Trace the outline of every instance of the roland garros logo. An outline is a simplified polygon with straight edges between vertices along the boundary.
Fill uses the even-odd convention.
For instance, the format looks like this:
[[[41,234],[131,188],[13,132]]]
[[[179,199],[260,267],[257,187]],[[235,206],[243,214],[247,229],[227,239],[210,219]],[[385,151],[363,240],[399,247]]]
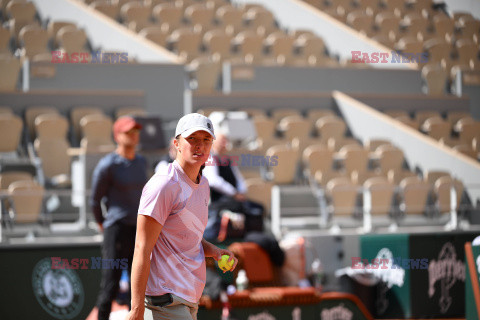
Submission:
[[[263,312],[256,315],[250,315],[247,320],[275,320],[277,319],[266,311]]]
[[[52,269],[51,258],[44,258],[35,265],[32,275],[32,285],[34,294],[37,300],[44,310],[57,319],[71,319],[77,316],[82,309],[84,304],[84,291],[83,286],[76,272],[70,269]]]
[[[343,304],[341,304],[337,306],[329,309],[326,309],[322,310],[321,315],[321,320],[351,320],[353,317],[353,313],[349,309],[345,308]]]
[[[465,265],[461,260],[457,260],[455,248],[450,242],[445,243],[440,252],[438,257],[438,261],[432,260],[429,265],[428,271],[429,275],[429,289],[428,293],[430,298],[435,294],[435,282],[440,281],[441,290],[440,295],[439,305],[441,313],[446,313],[452,302],[452,298],[449,292],[450,288],[455,284],[457,280],[465,282]]]

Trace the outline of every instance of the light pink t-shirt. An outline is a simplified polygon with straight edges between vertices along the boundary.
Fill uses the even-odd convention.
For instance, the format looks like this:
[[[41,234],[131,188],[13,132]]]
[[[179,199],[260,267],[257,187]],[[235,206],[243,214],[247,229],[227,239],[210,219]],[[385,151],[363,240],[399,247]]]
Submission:
[[[202,177],[198,185],[191,181],[178,163],[175,161],[156,173],[147,183],[144,187],[139,207],[139,214],[150,216],[163,226],[161,233],[152,251],[150,271],[146,289],[146,295],[161,295],[167,293],[172,293],[190,302],[197,303],[201,296],[206,282],[206,271],[204,251],[201,243],[208,218],[208,205],[210,193],[208,182],[206,178]]]

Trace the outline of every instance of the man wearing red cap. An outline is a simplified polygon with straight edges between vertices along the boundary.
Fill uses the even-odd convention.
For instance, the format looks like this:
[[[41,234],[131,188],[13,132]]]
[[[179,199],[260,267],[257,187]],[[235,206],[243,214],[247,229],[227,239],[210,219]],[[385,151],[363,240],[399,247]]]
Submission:
[[[121,274],[126,261],[130,273],[134,249],[138,206],[143,187],[147,181],[147,162],[143,156],[136,154],[136,148],[139,142],[139,131],[143,127],[128,115],[117,119],[113,126],[113,133],[117,146],[116,150],[102,158],[93,172],[92,185],[92,194],[90,202],[95,218],[104,236],[102,251],[102,259],[115,259],[112,261],[122,261],[117,269],[114,264],[102,270],[102,277],[99,295],[97,300],[98,314],[98,319],[109,319],[111,304],[118,294]],[[105,218],[102,212],[102,203],[106,206],[107,212]]]

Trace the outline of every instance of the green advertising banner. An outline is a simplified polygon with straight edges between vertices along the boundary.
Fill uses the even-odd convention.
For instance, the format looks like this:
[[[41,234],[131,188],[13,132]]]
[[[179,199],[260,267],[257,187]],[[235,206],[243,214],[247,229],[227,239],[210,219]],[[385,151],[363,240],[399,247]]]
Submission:
[[[369,310],[375,318],[406,318],[411,317],[410,297],[410,270],[404,267],[404,259],[409,257],[409,234],[390,234],[388,235],[367,235],[361,236],[360,241],[361,264],[365,269],[367,273],[372,273],[382,280],[377,286],[375,296],[374,310]],[[361,266],[352,261],[352,269]]]
[[[32,319],[41,320],[53,320],[57,319],[64,320],[85,320],[94,306],[99,288],[102,264],[99,244],[86,244],[82,245],[56,246],[12,246],[0,248],[0,307],[2,320]]]
[[[480,305],[476,305],[476,300],[474,294],[474,286],[478,287],[480,280],[480,246],[476,246],[466,245],[465,248],[466,261],[469,261],[469,255],[472,261],[467,264],[465,285],[465,307],[466,311],[465,316],[467,320],[479,320],[480,309]],[[471,277],[471,273],[475,275],[475,278]],[[473,264],[473,268],[470,268],[470,264]]]
[[[466,293],[465,288],[466,278],[465,253],[464,244],[474,239],[477,234],[472,232],[444,232],[442,233],[407,234],[364,235],[360,239],[362,264],[367,263],[367,270],[381,279],[384,284],[380,283],[376,291],[374,318],[441,318],[464,317],[466,313],[465,307]],[[381,270],[385,263],[381,263],[382,259],[391,259],[385,270]]]

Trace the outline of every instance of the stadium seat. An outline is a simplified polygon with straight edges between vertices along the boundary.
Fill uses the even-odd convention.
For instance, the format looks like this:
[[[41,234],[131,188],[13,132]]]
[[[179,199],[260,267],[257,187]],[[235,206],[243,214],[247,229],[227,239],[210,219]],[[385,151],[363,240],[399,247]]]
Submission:
[[[277,159],[276,164],[268,167],[271,178],[271,181],[276,184],[293,184],[295,180],[296,176],[298,160],[299,157],[297,152],[287,146],[277,145],[269,148],[266,152],[266,156],[270,157],[270,159]]]
[[[257,202],[263,205],[266,214],[270,214],[271,200],[271,189],[273,185],[272,183],[264,180],[260,178],[252,178],[244,180],[247,188],[246,197],[250,200]],[[243,175],[243,170],[242,173]]]
[[[457,122],[458,127],[458,131],[460,140],[468,144],[472,144],[471,143],[474,138],[480,138],[480,122],[478,121],[465,121],[459,120],[458,124]]]
[[[25,123],[27,127],[28,136],[31,142],[32,141],[33,142],[36,136],[35,122],[36,118],[40,115],[47,114],[53,114],[58,115],[58,111],[55,107],[51,106],[31,106],[26,108],[25,113]]]
[[[404,16],[401,23],[405,29],[404,34],[408,36],[411,36],[416,39],[422,39],[427,32],[427,30],[429,27],[429,21],[423,17],[420,13],[414,12],[416,13],[409,13]]]
[[[329,171],[317,171],[314,176],[314,181],[318,184],[323,187],[325,187],[328,182],[336,178],[345,178],[350,179],[350,177],[343,171],[336,170],[333,170]]]
[[[291,141],[291,146],[301,155],[307,147],[314,145],[322,144],[321,138],[317,137],[307,137],[302,139],[298,138],[293,138]],[[323,146],[327,147],[327,144]]]
[[[149,27],[143,28],[139,33],[139,35],[153,42],[158,45],[165,47],[167,43],[168,31],[163,28],[159,26],[151,26]]]
[[[294,116],[301,117],[301,115],[299,111],[295,109],[291,108],[277,108],[279,109],[275,109],[271,110],[270,115],[271,113],[271,119],[277,124],[285,117],[290,116]]]
[[[326,185],[326,193],[330,207],[330,211],[332,212],[334,217],[337,216],[353,216],[356,211],[356,205],[358,193],[358,186],[352,183],[348,178],[343,177],[339,177],[330,180]]]
[[[187,22],[192,25],[196,25],[198,24],[203,26],[203,27],[208,29],[214,26],[214,17],[215,13],[214,8],[208,7],[205,2],[200,2],[187,7],[184,12],[184,16]]]
[[[435,181],[434,188],[435,200],[436,207],[440,214],[445,213],[450,213],[452,205],[451,202],[451,188],[453,187],[456,192],[456,207],[457,211],[460,206],[464,188],[463,184],[458,179],[453,179],[449,176],[442,176]]]
[[[478,152],[477,152],[473,149],[472,145],[464,144],[460,144],[453,147],[454,150],[470,157],[476,160],[478,160]]]
[[[20,44],[22,47],[22,57],[27,57],[28,59],[32,59],[36,56],[45,56],[49,59],[51,59],[51,53],[48,48],[49,37],[47,31],[39,27],[29,25],[22,29],[19,35]]]
[[[212,92],[216,91],[219,83],[219,79],[221,74],[221,65],[219,61],[215,61],[208,57],[200,57],[193,59],[189,65],[190,70],[194,73],[196,80],[197,85],[195,90],[198,92]]]
[[[257,138],[258,137],[265,139],[269,139],[273,137],[275,133],[276,127],[276,123],[270,118],[261,116],[257,116],[253,118],[253,120],[257,134]]]
[[[195,58],[200,57],[200,48],[202,39],[202,35],[192,29],[188,28],[182,28],[174,31],[171,34],[167,39],[167,43],[171,44],[172,48],[180,57],[184,58],[185,61],[190,62]]]
[[[416,176],[408,177],[401,180],[399,184],[401,200],[400,205],[400,210],[405,214],[415,214],[420,215],[425,213],[427,204],[428,196],[430,191],[430,187],[428,183],[422,180]]]
[[[89,6],[98,11],[102,13],[108,17],[116,21],[119,15],[119,8],[117,4],[109,1],[103,0],[96,0],[98,1],[93,1]]]
[[[53,48],[57,48],[59,45],[57,41],[57,37],[59,30],[65,27],[77,28],[75,23],[74,22],[64,21],[50,21],[48,24],[47,29],[49,36],[50,40],[51,38]]]
[[[80,125],[82,133],[82,138],[80,142],[80,147],[84,149],[88,154],[89,152],[96,153],[109,152],[115,150],[115,145],[112,139],[112,128],[113,124],[112,119],[102,114],[90,114],[82,117],[80,121]]]
[[[398,171],[402,171],[404,160],[404,156],[403,151],[396,147],[391,145],[382,145],[377,148],[375,152],[377,155],[379,166],[380,171],[386,176],[390,170]]]
[[[286,139],[291,140],[295,138],[304,139],[308,138],[310,133],[309,122],[305,119],[297,115],[292,115],[294,116],[289,116],[283,117],[280,121],[278,125],[279,130]]]
[[[333,111],[329,109],[311,109],[306,112],[306,117],[311,123],[311,128],[313,131],[314,127],[314,126],[317,120],[324,116],[330,116],[334,115]]]
[[[47,136],[42,138],[37,137],[34,142],[34,146],[36,153],[41,160],[41,165],[43,173],[46,179],[46,185],[54,187],[69,187],[71,183],[70,178],[70,169],[71,159],[67,152],[70,145],[64,137],[51,137]]]
[[[419,124],[421,127],[427,119],[434,118],[441,118],[440,114],[438,111],[430,110],[418,110],[420,111],[416,111],[414,115],[415,119]]]
[[[166,24],[170,30],[174,30],[182,25],[183,16],[183,12],[182,8],[176,7],[174,3],[164,3],[156,5],[153,9],[153,16],[156,20],[158,24]]]
[[[400,22],[400,18],[396,16],[390,12],[382,12],[377,14],[375,18],[375,27],[377,31],[376,36],[382,36],[386,37],[392,41],[396,40],[396,37],[399,33]]]
[[[433,20],[434,28],[435,28],[436,36],[447,41],[451,39],[452,39],[453,36],[455,32],[455,22],[452,18],[445,16],[435,16]]]
[[[439,65],[435,64],[426,64],[422,69],[422,78],[425,82],[424,93],[431,95],[444,95],[449,74],[449,70],[447,71]]]
[[[318,171],[323,172],[329,172],[333,170],[333,151],[327,149],[327,147],[323,145],[318,144],[306,147],[302,155],[303,165],[305,173],[307,177],[309,176],[313,178]]]
[[[394,119],[416,130],[418,130],[420,126],[419,122],[418,122],[414,119],[410,118],[410,116],[399,116]]]
[[[459,120],[463,118],[470,117],[471,117],[470,113],[465,111],[449,111],[448,113],[447,111],[446,117],[447,121],[449,121],[453,128],[453,126],[455,126],[458,121]]]
[[[249,9],[243,16],[244,20],[246,21],[246,25],[248,29],[253,30],[258,34],[265,36],[271,33],[277,29],[275,18],[272,13],[272,12],[262,8],[254,7]]]
[[[389,145],[393,144],[388,140],[382,139],[368,139],[365,143],[365,147],[371,152],[375,152],[378,147],[384,145]]]
[[[5,8],[7,17],[13,19],[18,19],[24,21],[33,21],[35,18],[36,10],[35,6],[33,2],[21,1],[11,0],[13,1],[8,1]]]
[[[326,53],[326,46],[322,38],[314,35],[307,34],[303,34],[296,40],[294,45],[298,48],[299,52],[299,57],[307,62],[310,57],[314,57],[317,60],[321,61],[323,57],[325,59],[327,58]]]
[[[338,153],[339,157],[343,159],[343,168],[349,176],[354,171],[360,172],[364,172],[368,169],[369,157],[369,151],[361,146],[355,145],[346,145],[340,149]]]
[[[10,43],[11,39],[11,35],[10,31],[2,26],[0,26],[0,53],[1,55],[6,54],[11,54]]]
[[[395,15],[395,16],[400,17],[404,15],[407,9],[406,6],[406,1],[404,0],[381,0],[384,10]]]
[[[347,14],[346,21],[347,25],[348,25],[359,32],[368,37],[373,36],[375,32],[373,28],[374,23],[374,19],[372,15],[367,14],[366,9],[351,12]]]
[[[233,37],[223,30],[212,30],[206,32],[203,37],[203,44],[207,51],[212,55],[218,54],[222,60],[230,58],[232,55],[231,48],[231,44]]]
[[[269,56],[279,62],[279,57],[282,57],[284,63],[290,63],[293,58],[293,47],[295,38],[289,35],[282,32],[276,32],[271,34],[265,39],[264,44],[268,51]]]
[[[64,51],[68,54],[84,52],[89,52],[87,45],[87,40],[88,42],[87,36],[84,30],[74,28],[70,26],[66,26],[61,28],[57,33],[57,41],[59,45],[60,50]]]
[[[478,60],[479,50],[478,46],[471,40],[465,39],[461,39],[456,42],[456,48],[458,55],[459,62],[463,64],[468,65],[470,62],[470,60]]]
[[[35,117],[35,123],[34,121],[36,137],[43,138],[60,138],[67,139],[67,136],[69,127],[69,123],[67,119],[61,115],[57,113],[48,113],[44,114],[41,114]]]
[[[315,124],[317,130],[320,136],[322,143],[327,144],[330,138],[337,139],[342,139],[346,131],[346,125],[344,121],[340,118],[335,116],[326,116],[328,117],[323,117],[317,120]]]
[[[338,152],[341,149],[346,146],[352,146],[356,147],[361,146],[360,142],[354,138],[348,137],[333,137],[328,139],[327,144],[327,145],[330,150]]]
[[[480,28],[480,21],[476,19],[460,19],[459,21],[459,25],[462,36],[466,38],[467,39],[473,40],[474,36],[478,37],[478,33]]]
[[[0,114],[0,158],[4,157],[13,158],[18,158],[18,153],[23,125],[21,118],[13,114]]]
[[[414,177],[418,175],[414,172],[409,170],[390,170],[389,172],[388,170],[387,177],[388,181],[394,184],[394,185],[398,185],[402,180],[409,177]]]
[[[450,177],[450,173],[446,171],[442,170],[428,170],[424,175],[424,181],[428,182],[432,187],[433,187],[437,180],[440,178],[445,176]]]
[[[360,172],[356,171],[352,171],[351,175],[350,176],[351,181],[356,185],[361,186],[370,178],[384,177],[386,176],[379,171],[377,170],[368,170]]]
[[[33,181],[33,177],[30,173],[26,172],[18,171],[10,171],[6,172],[0,173],[0,191],[4,192],[8,191],[8,186],[9,188],[10,184],[16,181],[28,180]]]
[[[103,112],[100,108],[96,107],[86,106],[78,106],[71,109],[70,114],[70,121],[73,127],[74,139],[80,141],[82,137],[82,135],[80,121],[84,116],[92,114],[102,114]]]
[[[452,49],[453,49],[451,44],[446,42],[446,40],[440,39],[432,39],[428,40],[424,43],[424,48],[428,54],[428,58],[430,63],[440,63],[444,59],[451,60]]]
[[[0,74],[0,90],[7,91],[13,91],[17,89],[17,84],[19,77],[21,66],[20,60],[12,56],[6,55],[0,55],[0,70],[3,70]]]
[[[14,181],[9,185],[8,192],[9,196],[12,201],[10,209],[13,214],[15,224],[17,224],[38,222],[42,212],[43,204],[44,188],[40,185],[33,181],[28,180]]]
[[[227,4],[222,6],[217,9],[215,15],[216,19],[220,26],[222,26],[225,30],[225,31],[231,35],[239,33],[240,31],[244,29],[243,20],[243,11],[229,4]]]
[[[371,204],[370,213],[373,215],[387,215],[391,212],[392,208],[392,204],[395,186],[391,183],[384,177],[374,177],[376,178],[371,178],[365,181],[363,186],[366,192],[370,193],[370,206]],[[365,197],[365,193],[364,194],[364,209],[366,204]]]
[[[140,2],[129,2],[121,6],[120,11],[120,16],[124,23],[128,24],[135,21],[136,22],[145,23],[150,22],[151,14],[150,8],[146,6]]]
[[[442,138],[446,138],[450,137],[452,127],[450,123],[438,117],[432,117],[430,118],[426,119],[421,128],[424,132],[434,139],[439,140]]]
[[[245,60],[245,62],[251,63],[261,61],[263,58],[263,37],[259,35],[253,31],[249,30],[245,30],[238,33],[233,40],[233,44],[236,49],[237,55],[240,59],[245,59],[249,56],[249,61]]]

